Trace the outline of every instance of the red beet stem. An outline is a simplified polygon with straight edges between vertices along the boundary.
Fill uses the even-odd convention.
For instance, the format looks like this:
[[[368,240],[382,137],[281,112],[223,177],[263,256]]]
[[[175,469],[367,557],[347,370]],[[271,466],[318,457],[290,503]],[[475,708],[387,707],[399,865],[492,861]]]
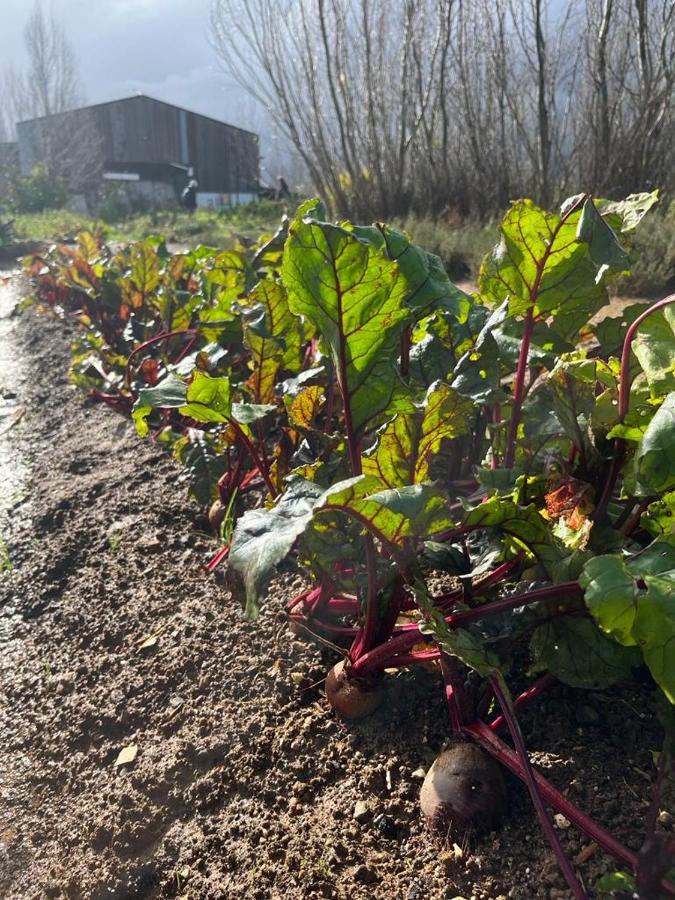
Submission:
[[[526,784],[542,828],[561,870],[570,889],[577,900],[586,900],[586,895],[561,844],[543,800],[541,791],[538,785],[528,756],[523,737],[508,691],[501,675],[497,674],[489,679],[491,687],[502,710],[522,768],[522,778]]]
[[[513,701],[514,708],[519,709],[526,705],[533,700],[538,698],[544,691],[557,682],[557,678],[549,673],[547,673],[539,679],[526,690],[517,696]],[[506,721],[503,715],[499,715],[491,722],[489,726],[493,731],[497,732],[507,725]]]

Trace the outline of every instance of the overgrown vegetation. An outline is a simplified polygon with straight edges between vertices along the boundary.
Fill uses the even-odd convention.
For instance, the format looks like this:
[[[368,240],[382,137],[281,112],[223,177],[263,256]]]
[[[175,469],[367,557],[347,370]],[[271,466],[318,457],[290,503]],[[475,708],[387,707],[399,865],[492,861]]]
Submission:
[[[201,243],[220,248],[230,247],[241,236],[252,240],[262,232],[275,228],[285,205],[269,201],[262,201],[219,212],[201,208],[192,215],[179,210],[166,210],[128,216],[112,208],[97,218],[61,209],[50,210],[36,214],[15,215],[14,234],[21,241],[74,242],[81,231],[88,231],[105,240],[114,241],[142,240],[156,234],[164,234],[169,242],[189,245]],[[410,216],[399,224],[415,242],[440,258],[450,278],[460,281],[477,282],[482,260],[493,244],[497,220],[482,222],[473,219],[445,218],[437,220]],[[610,289],[625,296],[648,297],[675,289],[675,201],[661,209],[655,209],[636,234],[630,235],[631,274],[618,280]]]
[[[498,243],[482,262],[477,293],[470,296],[453,285],[439,260],[395,228],[329,222],[319,201],[308,201],[273,235],[220,252],[206,246],[172,255],[158,237],[113,250],[91,235],[25,262],[41,303],[78,313],[82,327],[73,347],[72,379],[95,396],[133,418],[140,433],[164,444],[182,464],[193,495],[206,508],[224,543],[208,568],[229,557],[227,576],[250,617],[259,615],[270,579],[281,565],[303,571],[309,586],[287,604],[292,626],[344,650],[326,682],[327,697],[340,716],[365,716],[382,702],[384,670],[437,661],[443,677],[452,726],[523,780],[573,896],[586,896],[548,818],[548,807],[561,813],[630,871],[620,877],[646,897],[675,892],[667,879],[673,848],[655,830],[656,809],[672,760],[675,616],[671,592],[675,574],[675,296],[590,324],[608,300],[607,287],[629,270],[628,241],[657,200],[651,193],[612,203],[580,194],[565,201],[559,212],[546,212],[527,199],[513,202],[500,225]],[[647,673],[660,697],[667,736],[640,854],[623,846],[530,767],[516,710],[539,696],[555,678],[578,689],[601,688],[628,679],[637,668]],[[444,594],[431,591],[428,577],[439,570],[455,582]],[[506,682],[536,676],[532,686],[513,699]],[[486,769],[479,791],[497,783]],[[451,797],[440,821],[453,820]],[[473,812],[487,808],[482,796]]]

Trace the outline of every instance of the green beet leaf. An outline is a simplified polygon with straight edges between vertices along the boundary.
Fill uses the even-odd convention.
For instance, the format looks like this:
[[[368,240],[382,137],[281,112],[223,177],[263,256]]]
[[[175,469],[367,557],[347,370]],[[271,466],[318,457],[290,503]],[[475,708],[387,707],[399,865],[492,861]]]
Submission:
[[[635,474],[638,491],[641,496],[657,495],[675,489],[675,392],[671,392],[653,417],[646,430],[635,456]]]
[[[578,688],[601,689],[629,677],[633,668],[639,666],[641,657],[637,648],[625,647],[604,636],[591,619],[566,616],[542,624],[533,633],[530,645],[532,673],[547,670],[566,684]]]
[[[189,485],[189,492],[201,505],[206,506],[216,499],[218,494],[217,482],[227,469],[227,457],[214,444],[210,436],[194,429],[190,437],[180,437],[172,447],[175,458],[184,466],[183,474]]]
[[[633,340],[631,346],[646,376],[653,397],[660,397],[675,389],[675,311],[673,307],[666,307],[666,309],[650,314],[639,327]]]
[[[162,409],[179,408],[186,402],[187,384],[182,380],[171,373],[157,385],[152,387],[141,388],[136,401],[132,410],[132,416],[138,432],[141,436],[147,436],[149,429],[147,418],[155,408]]]
[[[394,394],[398,379],[394,366],[398,353],[399,338],[412,313],[405,303],[410,288],[397,263],[389,259],[384,252],[344,228],[321,220],[322,210],[317,201],[310,201],[301,207],[290,229],[285,249],[282,276],[289,295],[289,306],[292,312],[306,318],[319,332],[330,350],[338,382],[346,404],[345,417],[350,419],[354,433],[358,433],[372,419],[386,410]]]
[[[587,562],[579,580],[585,592],[586,605],[602,631],[624,646],[638,646],[654,679],[671,702],[675,702],[675,541],[656,541],[639,554],[628,560],[610,555],[597,557]]]
[[[442,650],[446,653],[457,658],[470,668],[487,678],[491,676],[498,670],[499,660],[497,656],[486,644],[481,637],[469,628],[452,629],[446,621],[443,614],[434,604],[423,581],[417,581],[414,586],[415,600],[423,615],[423,621],[420,625],[420,633],[431,635]]]
[[[621,557],[604,555],[589,560],[586,564],[579,580],[585,592],[585,601],[591,613],[602,630],[623,646],[634,646],[637,642],[632,633],[634,625],[639,592],[634,580]]]
[[[187,386],[186,404],[180,407],[180,414],[204,423],[229,421],[231,417],[230,383],[228,377],[212,377],[205,373],[196,370],[191,383]]]
[[[239,403],[233,402],[231,405],[231,418],[240,424],[247,425],[260,421],[270,414],[276,411],[277,407],[273,404],[263,404]]]
[[[645,662],[656,682],[661,688],[670,702],[675,705],[675,579],[651,577],[644,577],[648,590],[646,595],[639,600],[633,633],[642,650]]]
[[[508,301],[504,300],[490,315],[481,328],[473,345],[459,359],[453,373],[452,386],[462,396],[480,404],[506,398],[500,386],[502,374],[499,363],[499,346],[493,332],[506,321],[508,314]]]

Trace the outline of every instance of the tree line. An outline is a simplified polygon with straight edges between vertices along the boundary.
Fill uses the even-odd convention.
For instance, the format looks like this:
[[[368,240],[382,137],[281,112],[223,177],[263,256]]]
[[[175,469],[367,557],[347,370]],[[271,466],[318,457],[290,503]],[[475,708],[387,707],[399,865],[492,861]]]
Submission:
[[[269,110],[301,156],[316,190],[331,201],[334,211],[354,217],[457,213],[485,215],[503,207],[515,196],[532,195],[545,205],[567,192],[586,190],[613,197],[654,187],[672,190],[675,180],[675,0],[308,0],[214,0],[211,17],[214,46],[229,72]]]

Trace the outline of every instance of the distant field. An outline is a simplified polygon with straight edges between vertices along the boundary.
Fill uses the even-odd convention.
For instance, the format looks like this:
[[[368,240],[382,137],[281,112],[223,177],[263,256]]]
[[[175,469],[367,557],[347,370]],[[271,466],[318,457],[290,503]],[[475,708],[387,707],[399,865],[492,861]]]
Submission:
[[[217,247],[231,246],[238,238],[253,239],[263,232],[275,230],[282,215],[295,213],[295,204],[264,201],[219,212],[200,208],[192,215],[182,211],[158,211],[109,222],[64,210],[48,210],[41,213],[17,215],[14,224],[16,241],[72,241],[80,230],[88,230],[101,235],[105,240],[120,241],[138,240],[153,234],[163,235],[171,244],[191,246],[201,243]],[[453,281],[477,282],[482,258],[494,244],[498,229],[498,219],[483,222],[473,219],[459,222],[411,216],[398,224],[408,231],[416,243],[439,256]],[[618,283],[616,292],[628,298],[661,296],[675,287],[675,204],[662,203],[661,208],[645,221],[634,245],[633,276]]]
[[[39,213],[17,215],[14,224],[16,239],[20,241],[72,241],[82,229],[99,234],[107,240],[138,240],[151,235],[160,234],[173,243],[193,245],[199,243],[220,246],[231,244],[237,237],[256,238],[262,232],[276,228],[286,208],[284,204],[269,201],[244,206],[221,212],[201,208],[191,215],[183,211],[160,211],[129,217],[120,221],[110,222],[65,210],[49,210]]]

